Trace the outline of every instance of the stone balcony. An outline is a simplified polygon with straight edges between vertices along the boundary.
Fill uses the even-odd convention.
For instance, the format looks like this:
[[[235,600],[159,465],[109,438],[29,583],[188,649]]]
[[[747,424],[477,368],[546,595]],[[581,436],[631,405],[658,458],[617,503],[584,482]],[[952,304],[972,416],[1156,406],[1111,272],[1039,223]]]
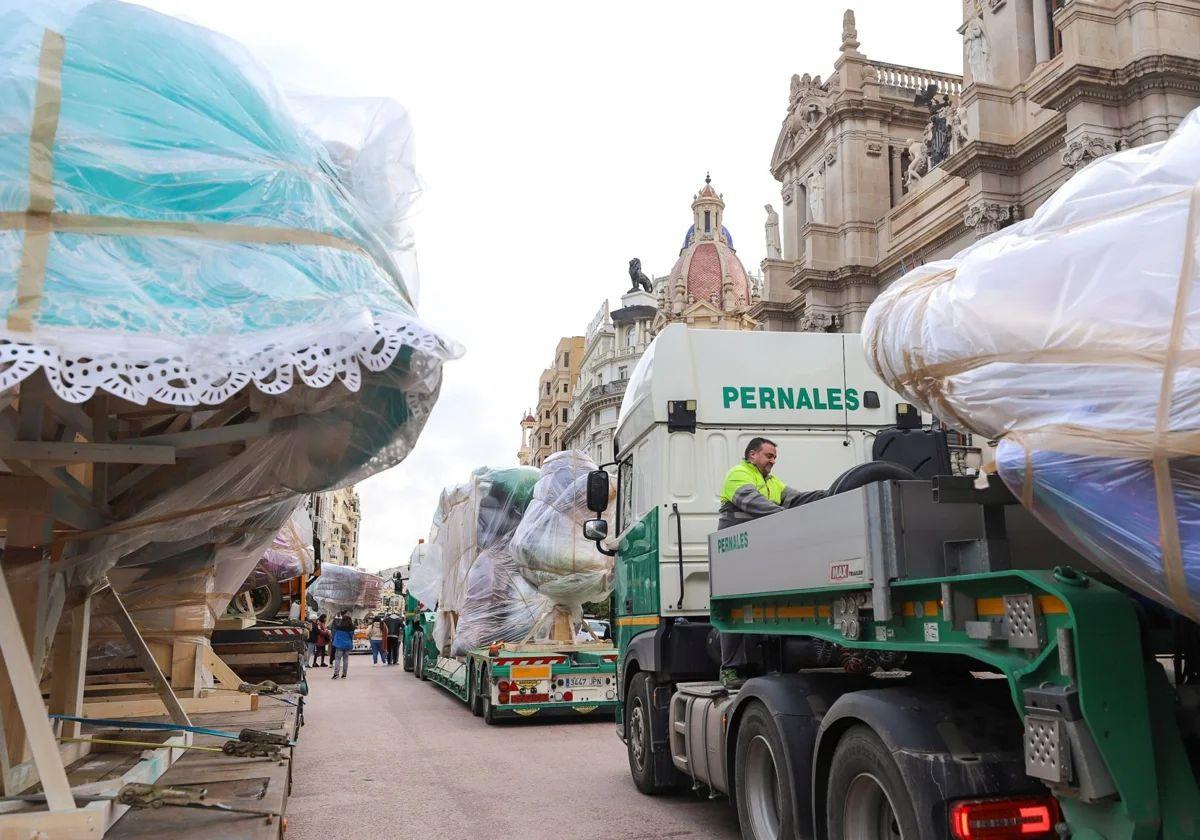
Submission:
[[[937,93],[957,97],[962,93],[963,84],[961,76],[877,61],[870,61],[869,66],[875,69],[882,93],[911,100],[913,95],[924,92],[931,84],[936,86]]]

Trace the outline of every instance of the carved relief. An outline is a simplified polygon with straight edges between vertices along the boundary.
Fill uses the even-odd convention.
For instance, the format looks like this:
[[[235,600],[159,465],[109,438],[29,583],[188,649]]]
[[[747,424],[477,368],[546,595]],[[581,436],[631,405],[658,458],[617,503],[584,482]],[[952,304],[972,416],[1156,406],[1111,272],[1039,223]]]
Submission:
[[[1119,144],[1114,144],[1104,137],[1085,134],[1068,145],[1062,155],[1062,164],[1073,170],[1077,169],[1098,158],[1116,151]]]
[[[949,124],[950,130],[950,154],[956,153],[969,141],[967,119],[967,110],[965,106],[959,105],[950,112]]]
[[[882,143],[873,141],[866,144],[866,153],[871,156],[877,156],[881,154],[883,149]]]
[[[832,165],[836,160],[837,154],[835,149],[827,152],[825,156],[824,161],[826,166]]]
[[[820,312],[810,312],[806,309],[804,315],[797,321],[796,325],[798,331],[809,332],[826,332],[833,325],[833,318],[828,314]]]
[[[964,215],[964,225],[969,228],[975,229],[979,235],[986,235],[1006,226],[1019,218],[1019,208],[1014,205],[991,202],[981,202],[969,208]]]
[[[790,182],[783,186],[782,193],[781,193],[783,204],[786,206],[790,206],[793,200],[794,190],[794,184]]]

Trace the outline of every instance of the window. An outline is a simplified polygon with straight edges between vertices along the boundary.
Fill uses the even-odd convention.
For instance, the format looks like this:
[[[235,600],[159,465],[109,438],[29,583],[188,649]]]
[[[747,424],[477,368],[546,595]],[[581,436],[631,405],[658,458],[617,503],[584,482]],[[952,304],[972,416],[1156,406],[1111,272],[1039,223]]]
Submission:
[[[711,233],[711,211],[704,211],[704,229],[705,233]]]
[[[544,412],[544,419],[549,420],[550,418],[550,411],[551,410],[547,409]]]
[[[626,333],[626,339],[625,343],[628,348],[632,348],[636,345],[637,335],[636,326],[630,326]]]
[[[568,409],[564,407],[561,411],[561,418],[563,423],[568,422]]]
[[[550,443],[550,435],[547,431],[544,436],[544,445],[549,447]]]
[[[618,370],[618,377],[620,380],[624,380],[628,378],[628,366],[621,366]]]
[[[546,381],[545,386],[545,392],[548,396],[551,392],[551,383]]]
[[[562,367],[569,368],[569,352],[564,352],[562,356]]]

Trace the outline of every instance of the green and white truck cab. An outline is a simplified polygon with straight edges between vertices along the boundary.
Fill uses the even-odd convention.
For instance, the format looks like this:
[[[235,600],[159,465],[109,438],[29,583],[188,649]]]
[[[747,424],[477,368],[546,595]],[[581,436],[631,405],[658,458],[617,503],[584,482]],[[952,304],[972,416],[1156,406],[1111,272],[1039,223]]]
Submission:
[[[658,335],[633,371],[622,404],[616,433],[618,488],[616,527],[617,548],[613,619],[619,656],[619,686],[623,698],[636,672],[649,670],[677,679],[708,679],[716,675],[718,663],[710,653],[708,535],[716,529],[720,492],[725,473],[742,459],[745,446],[756,435],[776,442],[779,456],[774,474],[796,489],[822,489],[848,468],[869,460],[875,433],[894,424],[900,400],[866,366],[858,335],[694,330],[672,324]]]

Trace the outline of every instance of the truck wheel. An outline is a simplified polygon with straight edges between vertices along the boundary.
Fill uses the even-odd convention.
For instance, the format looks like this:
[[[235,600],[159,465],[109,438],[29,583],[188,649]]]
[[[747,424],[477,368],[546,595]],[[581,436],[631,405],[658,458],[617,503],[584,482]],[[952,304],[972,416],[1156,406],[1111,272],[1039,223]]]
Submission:
[[[483,711],[481,671],[473,663],[469,671],[469,690],[470,706],[472,714],[477,717],[482,716]]]
[[[417,631],[413,637],[413,658],[414,664],[413,673],[418,679],[425,680],[426,678],[424,672],[425,657],[423,631]]]
[[[638,672],[630,682],[625,701],[626,741],[630,772],[639,791],[647,795],[659,795],[676,791],[682,786],[682,777],[675,768],[669,753],[654,753],[652,747],[652,741],[655,711],[652,696],[654,682],[646,672]]]
[[[839,742],[833,756],[829,772],[826,800],[826,812],[829,840],[906,840],[919,837],[919,828],[911,799],[900,771],[887,748],[875,733],[867,726],[856,726],[846,732]]]
[[[479,686],[480,694],[480,715],[488,726],[496,723],[496,717],[491,699],[491,684],[489,671],[485,668],[482,672]]]
[[[746,710],[739,726],[735,750],[735,784],[737,809],[742,836],[748,840],[772,840],[792,837],[794,833],[794,795],[785,757],[786,749],[767,708],[757,701]]]
[[[411,673],[414,669],[414,645],[411,637],[407,645],[403,644],[403,639],[399,640],[402,645],[402,650],[401,657],[403,670]]]

